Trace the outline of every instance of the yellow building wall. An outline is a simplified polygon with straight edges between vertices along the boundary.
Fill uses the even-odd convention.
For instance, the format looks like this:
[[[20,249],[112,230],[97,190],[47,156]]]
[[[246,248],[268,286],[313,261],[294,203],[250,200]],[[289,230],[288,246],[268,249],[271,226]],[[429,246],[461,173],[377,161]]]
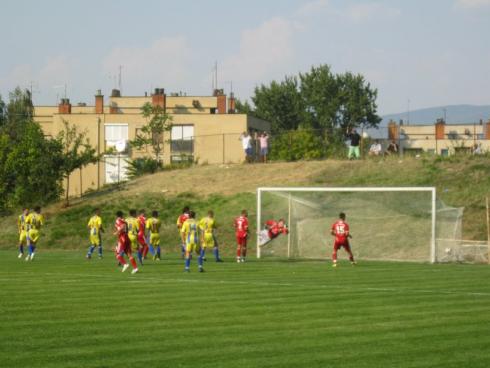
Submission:
[[[203,108],[208,109],[217,107],[217,100],[216,96],[210,97],[167,96],[168,110],[180,111],[180,106],[192,106],[192,101],[198,99],[202,108],[185,107],[189,113],[170,114],[174,125],[192,125],[194,129],[194,150],[193,154],[195,162],[202,164],[233,163],[244,162],[245,156],[239,138],[242,132],[249,130],[270,131],[270,124],[262,120],[253,118],[243,114],[209,114],[209,110],[205,113],[198,111]],[[96,150],[98,154],[103,154],[107,148],[105,141],[105,124],[128,124],[128,140],[135,139],[138,129],[142,128],[147,122],[140,112],[140,107],[147,102],[151,102],[151,97],[110,97],[109,101],[118,105],[120,111],[127,111],[131,113],[123,113],[109,114],[109,106],[104,106],[104,114],[95,114],[95,106],[72,106],[72,114],[58,114],[58,106],[41,106],[35,107],[35,121],[39,122],[45,134],[54,137],[64,128],[63,120],[77,127],[79,132],[84,132],[90,143]],[[99,163],[86,166],[81,171],[77,170],[70,175],[69,196],[78,196],[90,189],[95,190],[105,185],[105,164],[103,158]],[[161,158],[164,164],[170,164],[172,153],[170,143],[171,135],[169,131],[164,134],[163,154]],[[155,157],[151,148],[147,147],[139,150],[130,147],[128,154],[131,159],[148,156]]]

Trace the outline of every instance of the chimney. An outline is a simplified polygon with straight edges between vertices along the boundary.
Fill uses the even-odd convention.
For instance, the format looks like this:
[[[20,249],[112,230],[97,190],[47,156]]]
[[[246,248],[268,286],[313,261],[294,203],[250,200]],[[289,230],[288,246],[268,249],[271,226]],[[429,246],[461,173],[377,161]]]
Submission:
[[[113,102],[111,102],[109,108],[109,113],[111,114],[115,114],[119,113],[118,107],[117,103]]]
[[[388,139],[391,140],[397,141],[399,138],[399,130],[397,125],[396,122],[395,122],[391,120],[388,125]]]
[[[159,106],[165,110],[166,108],[166,96],[163,88],[155,88],[154,94],[152,96],[152,105],[155,106]]]
[[[103,114],[104,112],[104,97],[101,93],[101,90],[97,90],[95,97],[95,113],[98,114]]]
[[[219,92],[217,95],[217,113],[220,114],[226,114],[226,95],[220,91]]]
[[[59,105],[58,106],[58,113],[61,114],[71,114],[71,107],[70,100],[67,98],[62,98]]]
[[[232,91],[228,100],[228,113],[230,114],[234,114],[236,112],[235,101],[234,93]]]
[[[445,138],[445,123],[443,119],[438,119],[437,123],[435,125],[435,135],[436,140],[440,140]]]

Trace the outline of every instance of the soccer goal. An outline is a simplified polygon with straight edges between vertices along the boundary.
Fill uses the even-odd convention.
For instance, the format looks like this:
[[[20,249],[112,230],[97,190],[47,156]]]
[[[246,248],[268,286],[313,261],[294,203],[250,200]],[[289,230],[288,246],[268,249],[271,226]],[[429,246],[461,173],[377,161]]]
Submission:
[[[263,187],[257,189],[257,258],[272,257],[307,259],[325,259],[331,256],[333,238],[330,234],[330,225],[337,220],[340,211],[346,214],[352,236],[351,247],[357,259],[430,262],[434,263],[447,257],[448,244],[453,244],[461,240],[462,208],[449,207],[436,200],[436,189],[432,187],[343,187],[339,188],[297,187],[283,188]],[[290,229],[288,234],[281,235],[265,243],[262,238],[265,221],[272,220],[284,219]],[[444,243],[439,243],[438,239],[445,239]]]

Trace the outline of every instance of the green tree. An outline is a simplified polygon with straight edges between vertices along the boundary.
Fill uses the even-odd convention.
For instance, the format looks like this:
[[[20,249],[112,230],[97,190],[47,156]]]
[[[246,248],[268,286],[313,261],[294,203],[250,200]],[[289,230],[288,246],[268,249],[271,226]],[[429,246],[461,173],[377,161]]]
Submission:
[[[288,130],[295,130],[300,126],[304,119],[304,114],[305,110],[298,86],[298,81],[296,77],[286,77],[284,81],[280,82],[273,81],[269,86],[261,85],[260,87],[256,87],[252,99],[255,106],[253,114],[260,118],[271,122],[271,129],[273,134]]]
[[[328,65],[321,65],[297,76],[286,77],[282,82],[273,81],[268,85],[262,85],[256,88],[252,97],[254,107],[243,104],[244,111],[271,122],[273,134],[289,130],[305,129],[324,130],[328,132],[329,140],[338,140],[338,137],[344,134],[346,128],[363,126],[368,127],[376,127],[381,120],[376,111],[377,90],[368,83],[362,75],[348,72],[341,74],[334,74]]]
[[[27,124],[32,123],[33,121],[34,109],[31,98],[30,92],[27,90],[23,90],[18,87],[9,94],[9,103],[3,107],[4,113],[3,125],[5,130],[14,142],[20,137]]]
[[[24,205],[31,206],[37,203],[44,204],[58,199],[62,191],[61,180],[63,176],[61,169],[64,159],[60,143],[55,140],[45,138],[40,126],[33,122],[26,124],[25,128],[22,132],[22,136],[12,148],[5,163],[6,170],[11,176],[7,181],[9,189],[9,205]]]
[[[77,169],[81,169],[85,166],[91,163],[95,163],[101,158],[96,155],[96,149],[92,147],[87,136],[86,138],[87,132],[79,132],[76,126],[71,126],[67,121],[63,120],[64,129],[61,131],[56,139],[62,147],[63,155],[63,159],[61,169],[63,176],[66,180],[65,205],[68,206],[69,202],[70,174]]]
[[[29,92],[18,88],[10,94],[9,104],[5,104],[0,98],[0,209],[4,210],[9,207],[22,205],[30,206],[37,203],[43,204],[58,198],[61,191],[61,172],[62,154],[61,147],[57,141],[46,139],[40,126],[33,121],[33,107]]]
[[[141,109],[143,117],[146,119],[147,123],[141,128],[140,132],[136,134],[136,138],[129,142],[131,146],[141,150],[144,147],[151,147],[155,156],[155,159],[159,164],[161,160],[161,154],[163,150],[163,146],[164,142],[163,137],[165,131],[169,131],[172,126],[172,119],[170,115],[166,114],[165,109],[157,105],[153,105],[149,103],[145,103]]]
[[[255,117],[255,112],[249,102],[245,100],[243,103],[240,99],[236,99],[235,106],[236,112],[241,114],[254,115]]]

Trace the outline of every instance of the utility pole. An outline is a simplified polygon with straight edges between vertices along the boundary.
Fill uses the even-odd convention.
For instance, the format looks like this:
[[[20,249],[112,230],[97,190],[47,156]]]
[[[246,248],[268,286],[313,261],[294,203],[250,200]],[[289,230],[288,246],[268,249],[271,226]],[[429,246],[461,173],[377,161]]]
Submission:
[[[407,102],[407,125],[409,125],[410,121],[410,99],[408,99]]]

